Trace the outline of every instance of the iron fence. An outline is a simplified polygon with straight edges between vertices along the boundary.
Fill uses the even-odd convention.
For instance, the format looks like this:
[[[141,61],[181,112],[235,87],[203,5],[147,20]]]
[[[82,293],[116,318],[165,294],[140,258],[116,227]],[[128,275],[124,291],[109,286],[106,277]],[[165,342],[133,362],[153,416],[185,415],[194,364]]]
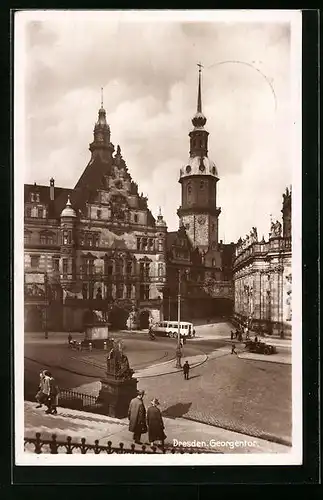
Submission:
[[[61,408],[66,408],[87,411],[95,413],[99,413],[103,405],[98,402],[98,397],[88,394],[81,393],[68,389],[61,389],[59,395],[58,400],[59,398],[58,404]]]
[[[74,454],[78,453],[83,454],[164,454],[191,454],[214,453],[220,453],[222,452],[198,448],[178,447],[167,446],[161,447],[154,446],[148,447],[145,445],[136,448],[135,443],[129,446],[125,446],[121,441],[116,447],[109,440],[106,445],[99,444],[99,440],[95,440],[93,444],[87,443],[85,438],[81,438],[80,442],[73,441],[71,437],[67,437],[65,441],[58,441],[56,434],[52,434],[51,439],[41,439],[41,433],[37,432],[35,437],[24,437],[24,450],[32,453],[39,454],[45,453],[50,454]]]

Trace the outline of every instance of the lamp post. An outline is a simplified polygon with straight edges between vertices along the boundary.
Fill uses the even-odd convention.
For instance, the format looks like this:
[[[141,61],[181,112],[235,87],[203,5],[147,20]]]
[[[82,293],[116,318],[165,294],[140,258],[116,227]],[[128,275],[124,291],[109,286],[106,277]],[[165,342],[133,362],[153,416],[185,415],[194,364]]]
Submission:
[[[181,368],[181,360],[182,354],[181,350],[180,337],[180,331],[181,311],[181,272],[179,269],[178,274],[178,329],[177,338],[176,359],[176,368]]]
[[[182,274],[181,270],[178,270],[178,329],[177,338],[176,359],[176,368],[181,368],[181,360],[182,356],[181,343],[180,326],[181,316],[181,290]],[[186,270],[182,272],[184,272],[187,277],[189,273],[187,269]]]
[[[48,277],[47,272],[45,272],[44,277],[45,298],[45,309],[44,328],[44,333],[45,339],[48,339],[48,317],[47,319],[48,313],[48,309],[47,311],[48,305]]]

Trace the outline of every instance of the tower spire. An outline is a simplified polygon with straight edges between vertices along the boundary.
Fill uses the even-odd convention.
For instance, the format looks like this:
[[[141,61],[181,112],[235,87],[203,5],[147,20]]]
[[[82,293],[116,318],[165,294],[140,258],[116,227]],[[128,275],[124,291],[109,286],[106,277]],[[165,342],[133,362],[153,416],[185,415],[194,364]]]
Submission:
[[[197,111],[198,113],[202,113],[202,107],[201,90],[201,68],[203,67],[201,63],[198,63],[197,65],[199,68],[199,73],[198,90],[198,94],[197,107]]]
[[[103,109],[103,87],[101,87],[101,109]]]

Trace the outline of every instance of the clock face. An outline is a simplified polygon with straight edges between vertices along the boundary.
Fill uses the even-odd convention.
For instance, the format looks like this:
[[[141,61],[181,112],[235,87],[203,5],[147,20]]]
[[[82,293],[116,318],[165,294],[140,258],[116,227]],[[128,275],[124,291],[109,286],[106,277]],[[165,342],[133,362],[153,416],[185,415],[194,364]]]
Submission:
[[[200,225],[201,223],[201,225],[205,223],[205,218],[203,216],[199,216],[197,220]]]

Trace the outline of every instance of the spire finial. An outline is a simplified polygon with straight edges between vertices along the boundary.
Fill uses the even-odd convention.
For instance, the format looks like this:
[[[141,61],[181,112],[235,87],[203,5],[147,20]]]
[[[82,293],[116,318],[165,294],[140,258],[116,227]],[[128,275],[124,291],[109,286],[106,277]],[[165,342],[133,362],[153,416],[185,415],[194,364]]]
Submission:
[[[103,87],[101,87],[101,109],[103,109]]]
[[[71,206],[70,194],[69,196],[68,194],[66,206]]]
[[[198,95],[197,108],[197,112],[203,113],[202,112],[202,107],[201,90],[201,68],[204,66],[200,63],[197,64],[197,65],[199,68],[199,74],[198,91]]]
[[[159,211],[158,216],[161,217],[162,216],[161,207],[160,205],[159,207]]]

